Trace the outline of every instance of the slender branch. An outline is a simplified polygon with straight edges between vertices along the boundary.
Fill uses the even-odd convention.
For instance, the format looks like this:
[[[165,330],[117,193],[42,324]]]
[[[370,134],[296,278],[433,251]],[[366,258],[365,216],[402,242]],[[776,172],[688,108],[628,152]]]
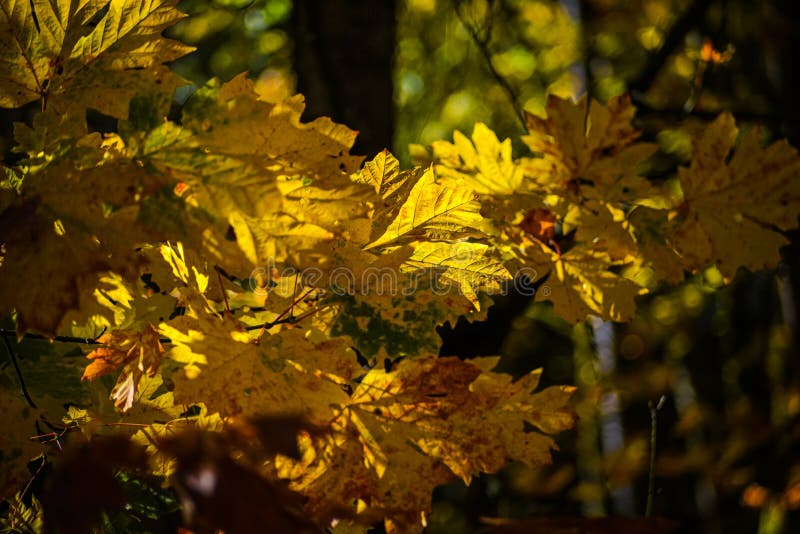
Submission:
[[[16,356],[6,336],[2,336],[3,341],[10,357],[19,381],[22,393],[27,402],[32,408],[37,409],[37,406],[31,397],[28,391]]]
[[[637,78],[628,85],[631,91],[646,93],[650,88],[668,59],[678,48],[684,40],[689,31],[696,25],[699,18],[703,16],[713,0],[695,0],[680,16],[672,26],[667,34],[661,47],[648,57],[647,62]]]
[[[43,340],[47,341],[67,343],[76,343],[88,345],[100,345],[104,344],[95,339],[75,337],[71,336],[57,336],[50,338],[39,334],[27,333],[23,337],[23,339]],[[307,312],[297,317],[283,317],[289,309],[288,309],[275,320],[266,322],[264,325],[253,325],[245,327],[245,330],[250,331],[263,329],[267,330],[280,324],[294,323],[301,319],[307,317]],[[4,329],[0,329],[0,335],[8,347],[7,337],[16,337],[16,332]],[[163,344],[172,344],[171,338],[161,337],[158,341]],[[12,360],[17,368],[16,360],[11,351],[12,356]],[[22,383],[22,376],[18,369],[17,373]],[[308,294],[304,294],[298,301],[305,297]]]
[[[289,313],[293,313],[294,305],[306,298],[315,288],[310,288],[301,295],[301,296],[294,299],[290,306],[281,313],[275,320],[266,322],[260,327],[260,331],[256,338],[256,343],[259,343],[264,333],[269,329],[278,324],[285,323],[294,322],[295,318],[291,315],[285,319],[282,319]],[[258,328],[259,327],[254,327],[252,329]],[[251,329],[249,326],[247,329]]]
[[[648,489],[646,506],[645,517],[650,517],[652,513],[655,483],[655,469],[656,449],[657,427],[657,412],[663,407],[666,397],[662,395],[659,400],[655,405],[651,402],[648,403],[651,421],[650,446],[650,457],[649,470]]]
[[[105,328],[102,333],[95,338],[89,338],[69,336],[55,336],[51,338],[40,334],[26,333],[23,335],[23,339],[31,339],[51,341],[70,343],[77,343],[89,345],[98,345],[103,344],[97,340],[105,331]],[[11,330],[4,329],[0,329],[0,335],[4,340],[9,337],[16,337],[16,332]]]
[[[594,80],[591,68],[591,61],[593,54],[593,48],[589,34],[590,7],[589,3],[585,0],[579,0],[578,4],[579,12],[579,19],[581,34],[581,42],[583,49],[583,59],[582,66],[584,73],[584,87],[586,92],[587,102],[591,103],[594,91]],[[588,117],[589,106],[587,106],[587,115]]]
[[[484,35],[480,36],[479,29],[469,23],[460,11],[458,0],[454,4],[454,10],[457,17],[462,25],[467,31],[476,47],[484,57],[488,69],[498,85],[503,89],[508,98],[516,116],[524,129],[526,129],[526,122],[524,113],[519,104],[519,97],[516,91],[506,78],[501,75],[496,69],[492,61],[492,55],[488,45],[491,31],[484,31]]]
[[[23,490],[19,495],[19,496],[16,500],[16,504],[12,504],[13,511],[12,520],[12,527],[17,518],[19,507],[18,505],[23,503],[23,500],[35,479],[36,479],[43,469],[47,462],[46,456],[43,456],[40,464],[38,468],[29,480]]]

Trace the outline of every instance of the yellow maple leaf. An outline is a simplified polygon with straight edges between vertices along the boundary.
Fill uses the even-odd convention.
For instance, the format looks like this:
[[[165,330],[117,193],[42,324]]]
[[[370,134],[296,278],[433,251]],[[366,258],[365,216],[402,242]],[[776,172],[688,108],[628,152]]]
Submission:
[[[470,242],[451,243],[438,241],[430,242],[416,242],[411,245],[413,252],[401,266],[404,271],[411,269],[429,269],[442,280],[449,281],[455,284],[459,292],[463,295],[480,311],[479,291],[491,294],[502,292],[503,284],[513,277],[500,259],[493,254],[492,247],[486,244]]]
[[[638,180],[635,173],[636,165],[657,151],[657,145],[634,142],[640,133],[632,127],[631,123],[635,110],[627,96],[611,98],[604,106],[593,100],[590,105],[585,97],[575,103],[551,95],[548,99],[546,120],[529,113],[526,117],[529,134],[521,138],[533,152],[539,154],[539,158],[526,161],[528,173],[536,180],[547,185],[573,190],[590,189],[580,194],[588,194],[592,187],[599,192],[606,193],[613,191],[624,194],[631,199],[635,193],[642,199],[649,190],[646,181]]]
[[[697,270],[714,263],[729,280],[739,267],[755,270],[775,267],[779,260],[779,249],[790,241],[777,230],[785,231],[797,227],[797,217],[800,212],[800,161],[796,150],[785,141],[779,141],[765,148],[761,146],[759,128],[749,130],[731,157],[738,131],[730,113],[723,113],[693,140],[693,158],[690,167],[679,168],[683,202],[679,208],[670,242],[680,254],[686,269]]]
[[[279,471],[293,479],[293,486],[310,498],[310,509],[318,511],[348,509],[354,502],[363,504],[350,512],[386,517],[387,532],[422,532],[422,519],[430,510],[431,491],[437,485],[457,477],[467,482],[478,472],[494,472],[512,459],[539,465],[550,462],[550,450],[557,447],[549,435],[572,427],[574,415],[568,403],[573,387],[553,387],[534,394],[540,372],[534,372],[515,382],[509,376],[489,372],[499,360],[492,358],[463,361],[456,358],[428,357],[402,361],[394,370],[372,369],[361,379],[348,402],[343,405],[329,435],[305,444],[313,449],[298,462],[282,461]],[[527,431],[526,424],[534,426],[538,431]]]
[[[546,119],[528,115],[529,134],[522,139],[538,157],[512,160],[510,140],[500,142],[493,132],[480,123],[476,125],[471,140],[456,131],[453,143],[437,142],[432,145],[436,171],[445,186],[454,189],[475,191],[481,204],[481,214],[493,228],[487,232],[488,240],[509,271],[522,267],[532,268],[538,281],[549,274],[560,288],[546,288],[559,311],[572,321],[583,320],[588,313],[623,321],[634,313],[633,298],[641,290],[611,270],[633,265],[638,256],[639,235],[627,217],[631,209],[639,205],[663,208],[670,205],[647,180],[637,174],[642,162],[655,152],[656,145],[635,142],[639,134],[631,125],[634,109],[627,98],[615,98],[602,105],[584,100],[572,103],[553,96],[548,102]],[[649,240],[650,259],[656,260],[653,240]],[[623,303],[612,304],[612,295],[622,296]],[[533,260],[524,248],[537,251]],[[425,246],[444,249],[446,244]],[[538,242],[528,247],[530,239]]]
[[[195,93],[185,106],[180,127],[165,125],[149,133],[142,148],[149,158],[163,168],[185,173],[189,185],[211,184],[222,186],[249,187],[251,196],[260,197],[261,191],[253,187],[273,184],[278,176],[291,177],[330,189],[349,181],[348,175],[355,171],[363,158],[350,155],[349,151],[355,139],[355,132],[324,117],[305,123],[299,122],[305,103],[301,94],[277,104],[260,101],[251,81],[243,73],[223,85],[214,79]],[[223,172],[235,166],[239,176]],[[250,172],[241,177],[241,170],[250,164]]]
[[[474,128],[471,141],[459,131],[454,132],[454,142],[437,141],[432,144],[433,157],[436,162],[436,170],[440,176],[452,178],[461,186],[470,188],[478,194],[507,195],[521,192],[524,176],[523,169],[512,157],[512,148],[510,138],[500,142],[495,133],[479,121]]]
[[[10,0],[0,4],[0,87],[0,107],[17,107],[38,99],[46,104],[83,120],[86,108],[90,107],[119,118],[127,117],[129,98],[140,92],[151,92],[158,88],[169,93],[184,82],[163,64],[191,52],[193,48],[163,37],[162,31],[185,16],[175,9],[176,0],[154,0],[143,4],[137,0],[87,0],[82,2],[47,0],[20,1]]]
[[[612,268],[621,264],[612,259],[604,249],[588,244],[577,244],[562,254],[555,251],[540,241],[522,236],[519,250],[525,266],[532,271],[535,283],[547,276],[547,280],[535,293],[537,301],[547,300],[552,302],[558,315],[573,323],[585,320],[590,315],[595,315],[605,320],[626,321],[632,318],[635,312],[635,297],[645,292],[644,288],[614,272]]]
[[[181,182],[181,195],[193,206],[209,215],[203,225],[211,219],[216,235],[224,236],[230,228],[241,250],[240,259],[234,254],[214,254],[232,270],[246,276],[254,266],[263,267],[267,261],[280,262],[290,260],[296,267],[307,267],[328,260],[334,236],[350,241],[351,220],[366,217],[369,189],[349,179],[362,159],[348,154],[356,133],[323,117],[306,124],[299,121],[304,105],[300,95],[277,104],[261,101],[246,76],[242,74],[224,85],[212,80],[186,103],[180,127],[169,122],[148,133],[140,145],[141,155],[162,171]]]
[[[399,162],[389,151],[385,149],[371,160],[366,162],[361,170],[353,178],[355,181],[369,185],[373,188],[378,196],[385,201],[404,195],[399,194],[399,191],[413,184],[413,182],[409,183],[409,174],[400,170]]]
[[[275,262],[282,264],[288,262],[299,267],[318,265],[326,260],[327,256],[324,244],[333,240],[335,234],[317,224],[301,222],[291,215],[273,215],[256,218],[234,213],[229,218],[243,252],[255,267]]]
[[[527,175],[537,182],[544,191],[556,196],[548,197],[548,207],[564,217],[564,233],[577,228],[577,240],[587,242],[601,241],[611,254],[620,259],[636,252],[636,245],[631,235],[626,212],[629,206],[642,205],[664,208],[670,206],[662,194],[637,172],[643,162],[658,149],[655,144],[635,142],[640,133],[630,125],[635,109],[627,97],[613,97],[604,106],[593,100],[590,105],[584,97],[575,104],[552,95],[548,100],[546,120],[531,114],[527,115],[528,135],[522,139],[540,157],[523,159],[521,163]]]
[[[160,332],[172,340],[173,346],[166,356],[185,364],[185,373],[174,377],[175,402],[189,404],[203,401],[210,411],[227,416],[237,415],[303,413],[316,423],[325,424],[331,419],[330,405],[347,399],[340,383],[352,377],[336,374],[348,369],[353,373],[357,367],[346,363],[355,361],[355,355],[345,340],[314,342],[303,336],[274,334],[263,337],[260,344],[232,317],[226,315],[222,318],[211,316],[196,318],[186,316],[178,317],[160,326]]]
[[[438,181],[433,169],[428,169],[418,180],[408,194],[397,215],[382,235],[364,248],[370,249],[405,240],[437,239],[442,240],[451,240],[471,236],[482,235],[489,230],[489,226],[480,214],[480,206],[476,193],[466,188],[455,188],[446,182]]]
[[[30,329],[54,336],[66,313],[81,307],[81,303],[94,292],[100,278],[112,270],[128,280],[136,277],[145,260],[136,250],[137,245],[159,236],[138,219],[139,204],[163,185],[163,178],[153,175],[129,159],[126,153],[108,144],[96,133],[80,139],[46,164],[31,168],[11,202],[0,215],[0,243],[4,244],[5,254],[0,271],[0,316],[12,308],[17,310],[17,330],[21,334]]]
[[[398,215],[403,204],[411,189],[418,181],[424,172],[423,168],[415,167],[409,170],[400,170],[399,161],[385,149],[372,160],[367,162],[358,174],[353,175],[353,180],[370,186],[375,190],[374,210],[371,216],[371,227],[370,240],[374,240],[386,232],[387,228]]]

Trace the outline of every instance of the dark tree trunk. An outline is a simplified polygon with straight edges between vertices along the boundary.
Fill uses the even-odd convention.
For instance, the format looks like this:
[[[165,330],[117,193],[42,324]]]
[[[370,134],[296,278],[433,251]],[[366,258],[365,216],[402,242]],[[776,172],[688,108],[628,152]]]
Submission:
[[[395,17],[396,0],[295,0],[291,24],[294,39],[295,53],[294,59],[298,83],[298,91],[306,96],[307,118],[327,116],[360,132],[353,153],[371,156],[391,146],[393,135],[393,89],[392,71],[396,24]]]
[[[775,114],[782,118],[780,135],[786,136],[788,140],[795,148],[800,149],[800,99],[797,92],[800,87],[800,71],[797,67],[797,51],[800,47],[800,34],[795,30],[785,31],[780,62],[781,85],[776,100]],[[788,358],[790,368],[789,373],[793,387],[800,384],[800,335],[797,330],[797,323],[800,318],[800,230],[794,230],[789,233],[791,244],[782,250],[784,282],[790,284],[786,288],[784,317],[790,327],[791,337],[791,352]],[[777,7],[786,22],[787,29],[797,28],[800,23],[800,7],[796,1],[782,0],[777,3]]]

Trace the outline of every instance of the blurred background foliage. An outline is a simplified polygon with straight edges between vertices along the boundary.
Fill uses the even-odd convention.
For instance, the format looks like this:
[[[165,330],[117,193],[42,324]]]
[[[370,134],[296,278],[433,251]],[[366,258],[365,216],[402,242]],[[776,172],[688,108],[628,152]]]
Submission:
[[[388,146],[407,164],[411,162],[410,144],[450,138],[456,128],[469,134],[475,121],[484,121],[502,137],[520,135],[522,109],[541,113],[548,94],[577,97],[587,92],[599,101],[629,91],[639,109],[638,122],[644,138],[659,143],[663,151],[651,171],[653,180],[668,178],[689,158],[689,133],[724,109],[732,110],[741,124],[765,126],[766,136],[800,144],[799,84],[795,55],[800,46],[797,5],[793,0],[332,0],[182,0],[179,8],[190,16],[168,32],[198,49],[172,66],[194,84],[178,91],[176,107],[200,84],[213,76],[226,80],[247,69],[263,98],[275,102],[301,89],[308,96],[308,119],[323,113],[373,136],[356,149],[369,156]],[[517,374],[543,366],[543,382],[579,385],[577,429],[561,437],[553,466],[535,470],[514,464],[496,475],[478,477],[469,487],[456,483],[437,490],[429,533],[472,532],[486,526],[488,519],[563,516],[644,515],[647,498],[653,413],[657,418],[653,514],[676,520],[682,532],[800,532],[800,354],[796,335],[800,278],[798,237],[794,235],[778,272],[742,273],[728,286],[715,268],[696,275],[678,288],[663,288],[640,300],[640,314],[629,324],[587,323],[570,328],[549,309],[514,295],[499,300],[484,324],[442,329],[444,354],[502,354],[501,369]],[[3,118],[2,149],[10,149],[10,120],[25,120],[24,110]]]

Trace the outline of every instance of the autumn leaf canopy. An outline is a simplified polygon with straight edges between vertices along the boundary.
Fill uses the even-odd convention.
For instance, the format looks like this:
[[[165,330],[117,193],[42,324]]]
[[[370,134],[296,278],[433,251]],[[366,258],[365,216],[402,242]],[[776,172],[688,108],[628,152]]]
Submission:
[[[785,141],[763,146],[756,127],[741,134],[730,114],[723,114],[694,137],[692,159],[673,188],[647,178],[656,145],[639,141],[634,105],[624,95],[607,101],[548,99],[545,116],[527,115],[524,154],[513,155],[511,139],[499,139],[486,124],[429,146],[416,167],[405,170],[388,150],[366,160],[349,153],[357,133],[324,117],[302,123],[303,96],[276,103],[263,101],[246,75],[197,88],[175,119],[166,118],[175,88],[186,83],[164,64],[192,50],[161,32],[182,18],[174,0],[3,0],[0,9],[0,107],[16,108],[37,101],[40,109],[31,123],[15,125],[17,161],[4,165],[0,185],[0,317],[12,316],[17,334],[91,339],[81,377],[104,393],[59,413],[52,402],[41,414],[25,407],[9,388],[0,388],[0,411],[23,413],[24,421],[2,440],[3,490],[19,490],[26,462],[46,449],[32,437],[36,420],[58,421],[90,438],[126,430],[119,465],[171,478],[184,503],[204,502],[192,479],[203,465],[231,487],[240,482],[254,498],[277,494],[276,518],[314,530],[298,509],[307,510],[317,526],[336,521],[366,525],[383,518],[389,532],[421,532],[435,485],[496,471],[513,460],[539,466],[550,462],[556,435],[575,424],[568,385],[539,388],[540,370],[516,378],[495,370],[497,358],[463,359],[436,357],[442,342],[435,327],[462,317],[479,320],[495,294],[517,290],[551,304],[556,314],[572,324],[592,317],[623,322],[635,316],[637,296],[714,265],[729,279],[740,269],[774,268],[800,211],[800,157]],[[295,430],[288,440],[298,447],[274,448],[256,459],[239,440],[242,425],[259,417],[284,418]],[[85,118],[90,109],[118,119],[117,133],[90,132]],[[216,514],[196,511],[189,523],[224,528]],[[75,463],[109,447],[101,441],[76,455]]]

